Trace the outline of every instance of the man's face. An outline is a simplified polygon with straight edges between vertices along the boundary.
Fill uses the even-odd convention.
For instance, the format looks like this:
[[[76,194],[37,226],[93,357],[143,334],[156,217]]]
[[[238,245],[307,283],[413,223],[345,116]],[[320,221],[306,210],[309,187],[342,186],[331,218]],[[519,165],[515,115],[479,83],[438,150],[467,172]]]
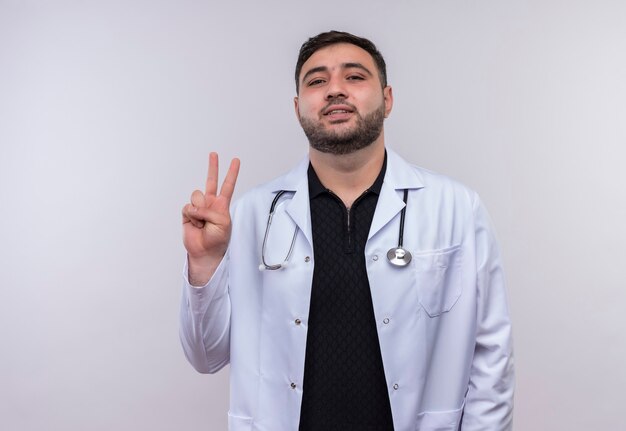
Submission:
[[[377,68],[373,59],[366,51],[352,44],[342,43],[329,46],[316,51],[303,65],[300,75],[300,89],[295,101],[296,114],[312,148],[326,153],[341,154],[348,154],[367,146],[382,138],[383,122],[390,112],[393,104],[391,87],[382,88]]]

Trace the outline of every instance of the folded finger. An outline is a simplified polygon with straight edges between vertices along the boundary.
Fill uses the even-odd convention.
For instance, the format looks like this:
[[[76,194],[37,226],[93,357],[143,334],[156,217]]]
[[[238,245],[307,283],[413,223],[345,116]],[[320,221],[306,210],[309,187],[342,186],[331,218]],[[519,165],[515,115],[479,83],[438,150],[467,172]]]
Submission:
[[[201,214],[197,207],[196,207],[191,204],[187,204],[183,207],[182,214],[183,220],[183,224],[190,223],[194,226],[198,228],[203,228],[205,224],[205,220],[202,218],[203,214]]]

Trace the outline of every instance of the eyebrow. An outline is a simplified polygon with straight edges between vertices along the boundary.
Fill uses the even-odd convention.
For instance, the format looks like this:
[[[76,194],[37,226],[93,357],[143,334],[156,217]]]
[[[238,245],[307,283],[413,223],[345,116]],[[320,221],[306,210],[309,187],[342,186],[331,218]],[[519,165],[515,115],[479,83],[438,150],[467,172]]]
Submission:
[[[373,76],[372,72],[367,68],[363,64],[355,62],[351,62],[347,63],[343,63],[339,66],[343,69],[349,69],[354,68],[359,69],[365,72],[370,76]],[[311,69],[306,72],[302,78],[301,82],[303,82],[312,74],[320,72],[328,72],[328,66],[319,66]]]

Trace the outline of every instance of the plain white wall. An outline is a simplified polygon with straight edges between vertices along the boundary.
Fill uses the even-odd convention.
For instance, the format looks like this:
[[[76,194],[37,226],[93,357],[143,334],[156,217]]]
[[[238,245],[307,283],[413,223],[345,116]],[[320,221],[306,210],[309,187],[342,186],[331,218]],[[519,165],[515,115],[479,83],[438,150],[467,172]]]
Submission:
[[[69,1],[0,0],[0,428],[4,430],[226,430],[227,369],[214,376],[199,375],[186,363],[178,341],[177,322],[183,257],[179,211],[193,189],[203,185],[208,151],[217,149],[225,160],[238,154],[243,162],[237,194],[288,169],[307,151],[306,141],[293,115],[293,69],[300,44],[309,36],[331,29],[344,29],[373,39],[385,55],[396,104],[386,127],[387,143],[413,162],[456,178],[479,190],[497,226],[506,264],[516,343],[517,383],[516,430],[626,430],[622,407],[626,382],[625,304],[626,180],[626,4],[622,1],[509,0],[265,2],[168,0]]]

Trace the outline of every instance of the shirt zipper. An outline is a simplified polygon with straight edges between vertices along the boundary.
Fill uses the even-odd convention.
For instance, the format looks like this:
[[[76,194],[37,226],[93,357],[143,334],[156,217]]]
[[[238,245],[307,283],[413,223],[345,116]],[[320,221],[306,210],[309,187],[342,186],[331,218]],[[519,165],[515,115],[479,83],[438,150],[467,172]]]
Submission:
[[[347,242],[346,253],[353,253],[353,242],[351,226],[351,209],[371,190],[368,188],[352,203],[351,207],[346,207],[341,198],[337,195],[330,189],[326,189],[329,194],[339,201],[342,207],[345,211],[346,218],[347,236]]]

